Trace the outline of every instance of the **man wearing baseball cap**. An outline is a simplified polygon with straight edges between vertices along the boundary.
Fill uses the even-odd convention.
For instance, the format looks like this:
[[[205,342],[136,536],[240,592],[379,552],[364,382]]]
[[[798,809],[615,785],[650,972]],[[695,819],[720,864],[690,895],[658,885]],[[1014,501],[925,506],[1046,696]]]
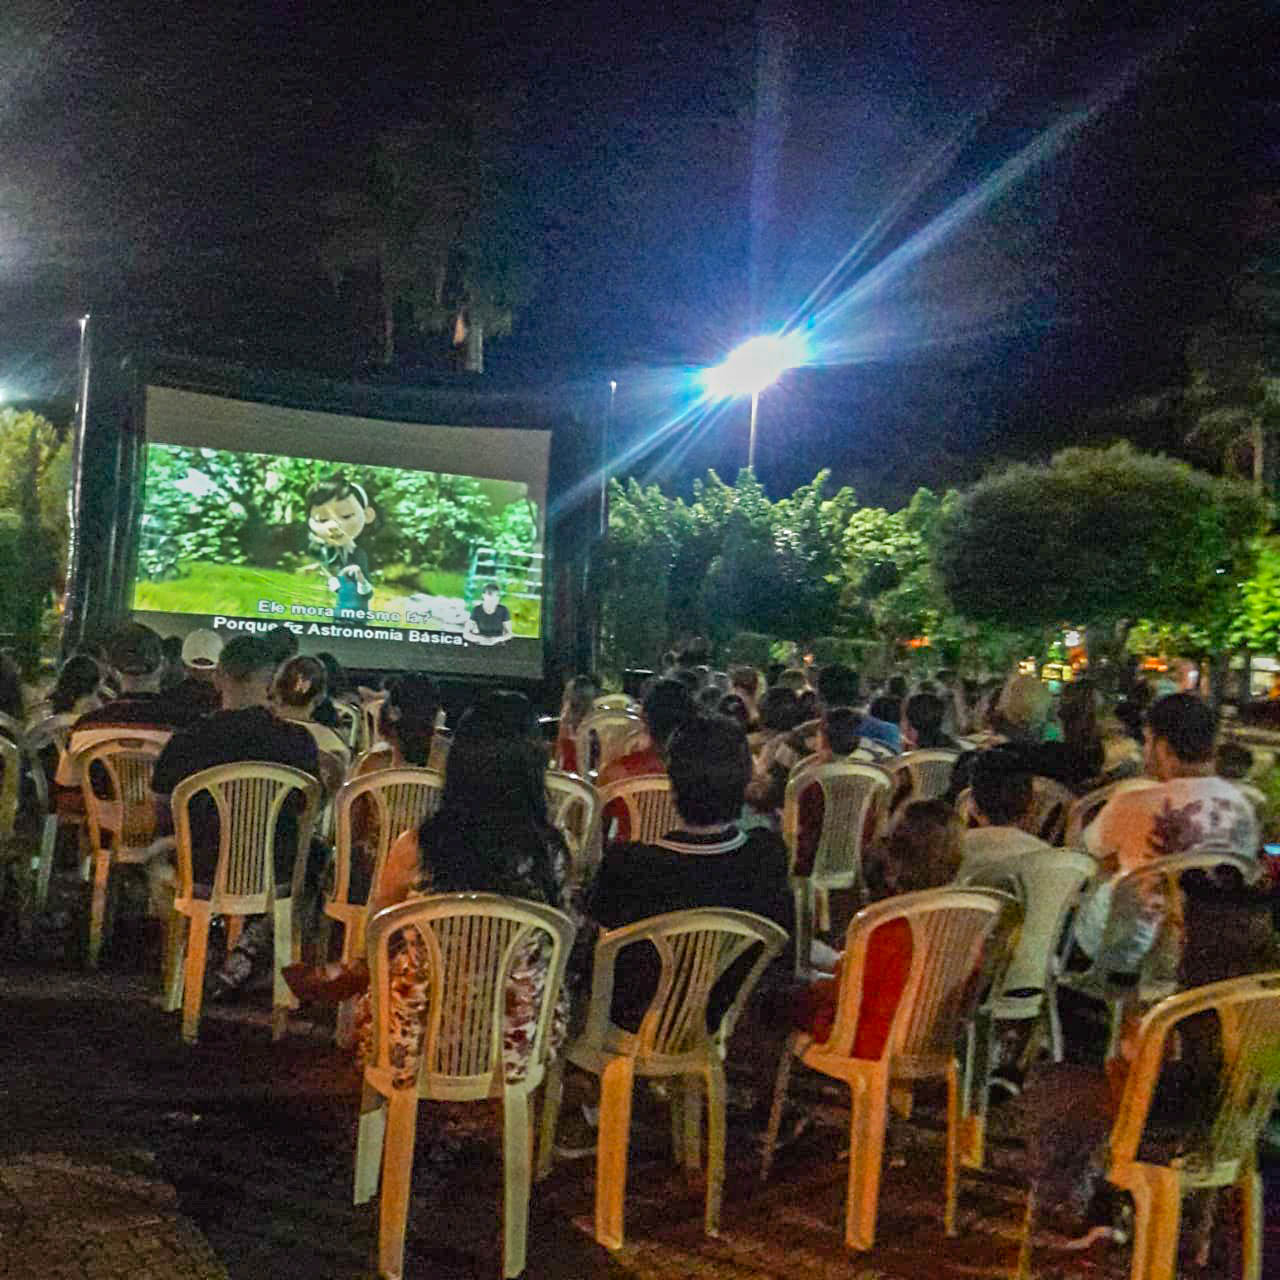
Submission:
[[[190,723],[192,708],[197,716],[206,715],[219,710],[220,698],[214,679],[224,643],[215,631],[199,628],[189,633],[183,641],[181,654],[185,675],[179,683],[166,691],[163,696],[164,711],[168,714],[176,714],[183,723]]]

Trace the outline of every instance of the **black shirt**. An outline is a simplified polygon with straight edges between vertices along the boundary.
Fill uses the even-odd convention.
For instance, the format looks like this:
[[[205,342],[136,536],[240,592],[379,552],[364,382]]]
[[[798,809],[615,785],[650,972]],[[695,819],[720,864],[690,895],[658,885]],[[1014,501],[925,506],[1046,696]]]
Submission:
[[[674,830],[654,844],[620,843],[608,846],[594,885],[589,915],[607,930],[667,912],[701,907],[743,910],[769,918],[791,933],[794,927],[793,897],[788,883],[786,849],[779,835],[763,827],[742,833],[732,823],[716,833],[694,834]],[[635,1029],[656,988],[660,969],[655,952],[647,944],[626,949],[618,958],[612,1014],[619,1026]],[[756,957],[754,946],[730,968],[712,993],[708,1008],[708,1024],[716,1026]]]
[[[512,617],[506,605],[499,604],[492,613],[488,613],[484,610],[483,605],[478,604],[472,609],[470,617],[480,635],[487,637],[501,637],[504,633],[505,624],[509,623]]]
[[[243,761],[256,761],[288,765],[318,778],[318,756],[315,741],[306,728],[277,718],[266,707],[252,707],[234,711],[218,711],[172,737],[156,764],[152,785],[155,794],[168,796],[183,778],[217,765]],[[216,870],[219,832],[216,810],[211,797],[202,793],[191,800],[194,880],[198,884],[211,884]],[[275,836],[274,870],[277,886],[286,887],[290,883],[297,846],[297,818],[301,799],[295,795],[287,801],[278,821]]]
[[[123,694],[84,714],[73,724],[72,733],[85,729],[111,728],[117,726],[150,727],[160,729],[174,729],[190,724],[204,714],[205,708],[179,702],[168,694],[148,691]]]

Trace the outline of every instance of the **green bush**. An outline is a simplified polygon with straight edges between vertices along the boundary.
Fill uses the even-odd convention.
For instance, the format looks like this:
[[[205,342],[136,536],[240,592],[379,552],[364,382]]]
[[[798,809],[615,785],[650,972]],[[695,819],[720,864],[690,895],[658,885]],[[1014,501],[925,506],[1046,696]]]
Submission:
[[[761,633],[742,631],[733,635],[725,647],[724,660],[726,665],[743,665],[761,668],[767,667],[771,660],[772,637]]]
[[[821,666],[837,663],[855,667],[860,665],[864,646],[862,642],[834,636],[823,636],[814,639],[810,647],[816,665]]]

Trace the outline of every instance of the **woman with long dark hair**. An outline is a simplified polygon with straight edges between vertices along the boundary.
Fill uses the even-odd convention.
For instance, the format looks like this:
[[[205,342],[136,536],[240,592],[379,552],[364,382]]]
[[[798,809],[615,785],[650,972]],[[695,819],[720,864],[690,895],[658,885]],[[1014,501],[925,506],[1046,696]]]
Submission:
[[[430,676],[418,672],[398,676],[388,686],[385,698],[379,710],[378,726],[382,741],[363,756],[352,776],[360,776],[379,769],[427,766],[441,702],[438,686]]]

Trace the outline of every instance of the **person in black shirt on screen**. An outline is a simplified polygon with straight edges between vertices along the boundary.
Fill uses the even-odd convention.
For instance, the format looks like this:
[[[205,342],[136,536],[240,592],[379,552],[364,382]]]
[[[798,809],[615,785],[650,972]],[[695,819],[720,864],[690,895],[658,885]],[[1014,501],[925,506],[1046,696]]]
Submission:
[[[481,603],[474,607],[464,628],[463,634],[466,642],[485,645],[495,645],[510,640],[513,635],[511,615],[507,607],[499,603],[500,593],[498,583],[490,581],[484,588]]]
[[[276,717],[268,705],[276,664],[274,650],[259,636],[241,635],[230,640],[222,650],[215,679],[223,707],[190,728],[175,734],[157,760],[152,785],[156,797],[158,830],[173,831],[169,796],[182,779],[217,765],[249,760],[287,765],[318,778],[318,754],[315,740],[305,728]],[[249,980],[257,957],[268,952],[272,941],[272,921],[266,916],[252,918],[220,972],[211,981],[210,997],[223,998]],[[192,798],[191,811],[193,878],[197,887],[212,885],[217,864],[219,832],[217,813],[211,797],[204,793]],[[302,798],[296,792],[286,802],[275,827],[274,870],[277,892],[289,892],[297,849],[297,819]]]

